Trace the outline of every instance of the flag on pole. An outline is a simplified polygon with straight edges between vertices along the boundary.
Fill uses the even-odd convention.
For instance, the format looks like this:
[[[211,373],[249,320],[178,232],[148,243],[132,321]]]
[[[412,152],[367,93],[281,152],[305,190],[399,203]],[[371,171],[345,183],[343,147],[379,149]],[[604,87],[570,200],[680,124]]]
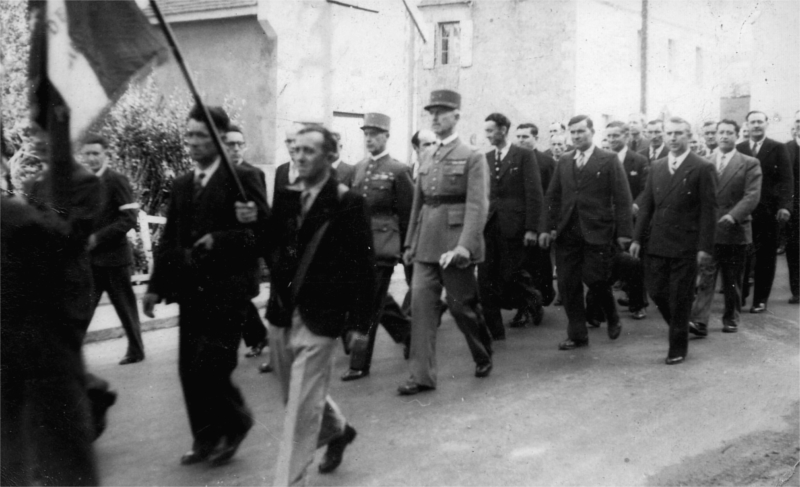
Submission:
[[[48,110],[55,109],[69,114],[70,139],[75,142],[109,106],[122,94],[131,80],[152,64],[167,59],[167,47],[154,33],[148,21],[134,0],[108,0],[92,1],[70,0],[30,0],[30,5],[36,17],[31,48],[31,78],[33,85],[32,103],[34,119],[42,128],[47,128]]]

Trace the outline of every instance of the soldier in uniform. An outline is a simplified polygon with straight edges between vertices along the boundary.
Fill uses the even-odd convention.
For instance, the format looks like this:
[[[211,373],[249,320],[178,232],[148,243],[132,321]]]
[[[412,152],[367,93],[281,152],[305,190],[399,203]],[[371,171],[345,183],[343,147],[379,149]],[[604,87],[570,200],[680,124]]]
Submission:
[[[480,310],[474,266],[483,261],[485,249],[483,231],[488,213],[488,169],[484,156],[460,140],[455,128],[460,117],[461,95],[449,90],[432,91],[430,102],[425,108],[431,115],[433,130],[441,141],[423,155],[416,184],[404,259],[407,263],[414,262],[412,286],[412,328],[410,354],[410,379],[397,390],[403,396],[436,388],[435,340],[440,317],[438,304],[443,286],[446,290],[449,309],[466,340],[476,364],[475,377],[487,377],[492,369],[491,337]]]
[[[355,380],[369,375],[371,361],[378,325],[382,324],[396,343],[406,343],[410,330],[410,323],[398,304],[388,293],[393,271],[401,256],[401,249],[408,225],[414,189],[409,167],[391,157],[386,147],[390,132],[390,117],[380,113],[366,113],[362,128],[365,138],[365,144],[370,155],[355,166],[353,190],[362,194],[370,211],[373,243],[376,259],[376,275],[378,282],[376,287],[375,304],[376,313],[372,322],[365,345],[351,351],[350,369],[341,377],[345,381]]]

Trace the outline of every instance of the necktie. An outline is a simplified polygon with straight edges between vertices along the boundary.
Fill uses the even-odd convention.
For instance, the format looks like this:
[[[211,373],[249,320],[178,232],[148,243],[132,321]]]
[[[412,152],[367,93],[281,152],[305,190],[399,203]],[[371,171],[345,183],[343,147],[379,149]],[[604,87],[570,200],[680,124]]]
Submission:
[[[309,205],[311,198],[311,193],[307,191],[303,191],[301,197],[301,222],[305,218],[309,210]]]
[[[677,158],[670,158],[669,163],[669,169],[671,176],[672,174],[673,176],[676,171],[677,167]]]
[[[495,156],[495,176],[498,180],[499,179],[501,167],[501,151],[497,149]]]
[[[585,162],[584,160],[585,158],[585,153],[579,150],[576,162],[577,167],[580,171],[583,167]]]
[[[758,153],[760,148],[760,143],[758,142],[754,142],[752,146],[752,152],[753,156],[757,156]]]
[[[193,200],[195,201],[198,199],[204,188],[202,183],[205,177],[205,172],[200,172],[195,176],[194,183]]]
[[[726,166],[726,159],[724,155],[720,154],[718,159],[718,163],[717,168],[719,176],[720,175],[722,174]]]
[[[651,147],[650,150],[650,159],[651,161],[655,160],[656,155],[655,150],[656,149]]]

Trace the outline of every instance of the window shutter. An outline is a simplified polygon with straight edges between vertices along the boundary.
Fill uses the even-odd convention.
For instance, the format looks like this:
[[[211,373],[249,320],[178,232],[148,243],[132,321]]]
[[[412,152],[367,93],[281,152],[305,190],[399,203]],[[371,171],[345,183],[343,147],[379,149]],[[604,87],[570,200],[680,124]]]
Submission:
[[[460,23],[461,34],[460,45],[460,63],[461,67],[469,67],[472,65],[473,31],[473,20],[462,20]]]

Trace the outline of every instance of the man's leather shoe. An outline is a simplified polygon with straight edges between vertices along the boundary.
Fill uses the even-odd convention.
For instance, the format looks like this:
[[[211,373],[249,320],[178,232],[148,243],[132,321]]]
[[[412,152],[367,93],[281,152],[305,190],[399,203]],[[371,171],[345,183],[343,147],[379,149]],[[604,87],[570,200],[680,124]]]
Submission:
[[[621,332],[621,325],[618,320],[615,324],[609,323],[607,330],[608,336],[611,340],[615,340],[620,336]]]
[[[242,431],[234,435],[226,437],[224,446],[218,451],[212,454],[209,459],[212,466],[219,466],[228,462],[234,455],[242,442],[247,435],[253,424],[252,420],[248,418],[249,420]]]
[[[410,381],[405,384],[401,385],[398,390],[399,395],[414,395],[423,392],[433,390],[436,388],[430,386],[419,384]]]
[[[750,309],[750,313],[754,314],[758,314],[764,312],[767,308],[765,303],[755,303]]]
[[[262,373],[269,373],[273,372],[273,368],[269,362],[265,362],[261,364],[260,364],[258,368],[259,372]]]
[[[682,363],[685,359],[685,357],[682,356],[678,357],[667,357],[664,362],[668,365],[674,365]]]
[[[532,321],[534,325],[534,326],[538,326],[542,323],[544,315],[544,311],[542,306],[537,306],[532,313]]]
[[[800,304],[800,296],[798,295],[793,295],[788,301],[789,304]]]
[[[576,348],[588,346],[588,339],[584,340],[574,340],[568,339],[558,344],[558,349],[563,351],[576,349]]]
[[[722,332],[727,333],[736,333],[738,329],[739,328],[735,325],[727,324],[723,324]]]
[[[482,378],[488,377],[494,365],[490,362],[482,365],[477,365],[475,371],[475,377]]]
[[[318,468],[320,473],[325,474],[332,472],[341,464],[343,457],[343,452],[348,445],[353,442],[357,434],[356,430],[346,423],[345,429],[342,435],[329,442],[327,448],[326,452]]]
[[[707,325],[702,323],[698,323],[690,321],[689,324],[689,331],[690,333],[699,337],[706,337],[708,334]]]
[[[365,377],[369,375],[369,370],[362,370],[350,369],[342,375],[341,380],[344,381],[351,381],[359,379]]]
[[[124,365],[129,364],[136,363],[140,362],[144,360],[144,356],[132,356],[126,355],[119,363],[119,365]]]
[[[194,464],[199,463],[206,460],[211,454],[211,450],[191,450],[182,455],[180,461],[181,465],[190,465]]]
[[[647,309],[644,308],[633,311],[632,312],[632,318],[636,320],[641,320],[646,318],[647,316],[646,310]]]

